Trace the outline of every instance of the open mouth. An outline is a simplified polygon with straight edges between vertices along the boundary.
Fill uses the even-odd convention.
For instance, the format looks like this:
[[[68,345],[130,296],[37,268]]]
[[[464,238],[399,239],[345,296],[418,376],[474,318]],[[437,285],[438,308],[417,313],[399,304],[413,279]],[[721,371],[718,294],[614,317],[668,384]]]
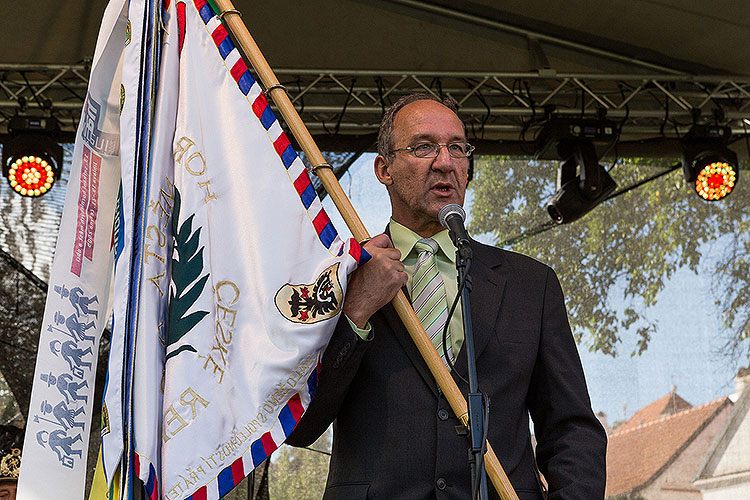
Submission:
[[[435,184],[431,189],[441,194],[448,194],[452,193],[453,189],[453,187],[449,184]]]

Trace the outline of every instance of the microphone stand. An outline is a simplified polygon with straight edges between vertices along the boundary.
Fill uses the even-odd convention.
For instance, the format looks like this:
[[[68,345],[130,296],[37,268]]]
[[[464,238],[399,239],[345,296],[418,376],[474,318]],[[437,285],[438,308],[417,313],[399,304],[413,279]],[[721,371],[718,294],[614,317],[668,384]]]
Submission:
[[[465,239],[452,238],[457,245],[456,259],[459,287],[462,281],[465,281],[465,286],[460,291],[465,341],[467,352],[469,393],[468,398],[468,409],[471,444],[469,452],[469,459],[472,481],[472,499],[478,490],[480,500],[488,500],[487,477],[485,473],[484,460],[485,442],[485,430],[483,395],[478,389],[478,384],[470,308],[471,277],[468,272],[472,257],[470,242]]]

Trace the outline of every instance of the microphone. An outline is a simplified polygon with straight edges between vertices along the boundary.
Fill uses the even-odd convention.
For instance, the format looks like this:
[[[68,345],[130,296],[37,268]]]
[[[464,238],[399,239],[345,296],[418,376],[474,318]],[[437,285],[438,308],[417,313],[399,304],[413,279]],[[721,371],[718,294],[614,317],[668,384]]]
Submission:
[[[458,249],[460,254],[465,258],[471,256],[470,241],[464,225],[466,214],[464,210],[460,205],[454,204],[447,204],[438,212],[438,219],[440,223],[444,228],[449,229],[449,235],[454,244]]]

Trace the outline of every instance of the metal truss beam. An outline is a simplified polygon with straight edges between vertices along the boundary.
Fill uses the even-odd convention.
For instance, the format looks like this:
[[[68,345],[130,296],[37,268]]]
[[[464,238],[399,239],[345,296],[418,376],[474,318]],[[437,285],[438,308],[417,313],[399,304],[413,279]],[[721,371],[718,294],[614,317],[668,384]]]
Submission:
[[[539,128],[551,114],[586,117],[605,117],[622,122],[620,140],[625,142],[680,138],[695,121],[730,125],[736,134],[746,134],[744,119],[750,119],[750,76],[712,75],[688,75],[665,73],[603,74],[558,73],[553,70],[489,73],[361,70],[357,71],[282,69],[277,74],[312,133],[318,136],[339,136],[373,134],[377,129],[383,110],[400,96],[417,91],[452,97],[457,101],[472,138],[487,141],[531,142]],[[9,118],[16,113],[41,113],[57,117],[66,132],[73,132],[78,121],[88,82],[89,64],[45,65],[0,64],[0,132],[4,132]]]

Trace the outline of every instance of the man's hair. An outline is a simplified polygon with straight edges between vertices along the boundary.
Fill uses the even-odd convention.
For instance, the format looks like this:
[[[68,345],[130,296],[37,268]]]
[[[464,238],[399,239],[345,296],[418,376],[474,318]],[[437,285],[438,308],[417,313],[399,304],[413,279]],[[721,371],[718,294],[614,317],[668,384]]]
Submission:
[[[428,93],[413,93],[404,96],[397,100],[384,114],[382,118],[378,136],[377,147],[378,154],[384,157],[391,155],[394,148],[393,138],[394,118],[397,112],[407,105],[422,100],[431,100],[442,104],[447,107],[458,116],[458,107],[456,101],[450,97],[440,98]]]

